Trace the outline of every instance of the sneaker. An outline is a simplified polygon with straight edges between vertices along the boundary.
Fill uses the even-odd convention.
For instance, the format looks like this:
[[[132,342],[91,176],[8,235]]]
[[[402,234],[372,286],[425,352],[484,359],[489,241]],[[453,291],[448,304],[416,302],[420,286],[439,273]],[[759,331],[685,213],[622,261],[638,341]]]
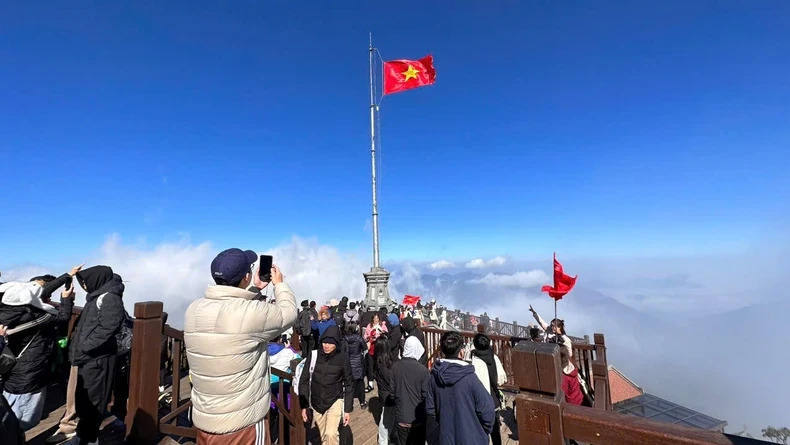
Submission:
[[[76,433],[65,433],[58,431],[44,441],[48,444],[58,444],[74,437],[75,437]]]

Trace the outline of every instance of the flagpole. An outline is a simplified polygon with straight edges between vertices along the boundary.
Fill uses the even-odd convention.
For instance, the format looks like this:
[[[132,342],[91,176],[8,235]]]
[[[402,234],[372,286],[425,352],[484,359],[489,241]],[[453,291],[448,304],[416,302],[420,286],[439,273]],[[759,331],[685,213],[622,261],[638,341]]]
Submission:
[[[558,301],[555,297],[554,299],[554,303],[555,315],[554,319],[557,320],[557,301]],[[554,271],[556,260],[556,252],[554,252],[553,257],[552,271]],[[555,282],[555,286],[557,286],[556,281]]]
[[[375,104],[373,75],[374,65],[374,48],[372,44],[372,33],[369,34],[369,68],[370,90],[370,125],[371,147],[372,186],[372,214],[373,236],[373,268],[380,268],[379,243],[378,218],[377,197],[376,165],[375,134]]]

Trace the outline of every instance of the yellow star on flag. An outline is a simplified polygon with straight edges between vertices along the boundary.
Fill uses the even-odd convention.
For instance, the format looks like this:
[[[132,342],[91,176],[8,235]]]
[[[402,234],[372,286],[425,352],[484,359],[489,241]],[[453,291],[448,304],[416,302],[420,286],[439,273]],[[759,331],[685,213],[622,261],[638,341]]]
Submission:
[[[421,72],[417,70],[411,65],[409,65],[407,71],[402,72],[402,73],[405,77],[404,82],[406,82],[410,79],[417,79],[417,75]]]

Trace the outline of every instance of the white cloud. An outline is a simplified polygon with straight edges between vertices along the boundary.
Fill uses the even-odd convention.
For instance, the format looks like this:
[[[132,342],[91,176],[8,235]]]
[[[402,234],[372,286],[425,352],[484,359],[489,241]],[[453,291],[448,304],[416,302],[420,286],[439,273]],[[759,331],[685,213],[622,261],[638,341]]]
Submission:
[[[470,269],[477,268],[486,268],[486,263],[484,259],[478,258],[479,259],[474,259],[467,263],[466,263],[465,267]]]
[[[474,259],[466,263],[465,267],[471,269],[477,269],[489,267],[501,266],[508,262],[506,258],[501,256],[497,256],[487,261],[481,258]]]
[[[517,272],[513,274],[498,274],[490,273],[481,278],[469,280],[470,283],[479,284],[484,284],[493,286],[521,288],[526,289],[542,285],[547,283],[549,279],[548,275],[542,270],[536,269],[527,272],[523,271]]]
[[[144,301],[163,301],[165,310],[169,315],[169,323],[178,326],[182,325],[184,312],[191,302],[203,296],[206,286],[211,284],[210,263],[218,252],[230,246],[216,246],[209,242],[194,244],[186,238],[178,242],[149,246],[126,243],[117,235],[111,235],[99,249],[86,256],[86,267],[102,264],[112,267],[114,272],[122,276],[126,287],[123,297],[127,311],[132,315],[134,303]],[[283,271],[286,281],[293,289],[298,302],[304,299],[316,300],[319,304],[346,295],[352,300],[363,300],[365,293],[365,285],[362,273],[370,269],[358,258],[340,253],[336,248],[320,243],[316,240],[294,237],[291,241],[275,247],[250,245],[240,247],[251,248],[260,254],[266,253],[274,255],[274,261]],[[27,281],[30,277],[47,272],[57,275],[68,270],[72,265],[47,266],[18,266],[3,271],[2,281],[20,280]],[[76,304],[84,305],[84,293],[78,287]]]
[[[507,260],[505,259],[507,258],[500,256],[496,256],[498,257],[493,258],[487,262],[488,267],[489,266],[501,266],[505,264]]]
[[[446,260],[439,260],[429,265],[429,268],[434,269],[434,270],[452,268],[456,267],[456,264],[450,261]]]

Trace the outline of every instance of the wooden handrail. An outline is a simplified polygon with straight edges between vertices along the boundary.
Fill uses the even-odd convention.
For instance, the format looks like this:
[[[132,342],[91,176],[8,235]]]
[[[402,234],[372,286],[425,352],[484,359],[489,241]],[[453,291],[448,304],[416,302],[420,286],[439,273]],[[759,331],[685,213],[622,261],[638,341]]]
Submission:
[[[562,415],[563,429],[566,438],[591,443],[618,444],[651,443],[666,445],[731,445],[732,441],[721,433],[679,425],[662,423],[634,416],[607,411],[592,409],[568,404],[563,407]]]

